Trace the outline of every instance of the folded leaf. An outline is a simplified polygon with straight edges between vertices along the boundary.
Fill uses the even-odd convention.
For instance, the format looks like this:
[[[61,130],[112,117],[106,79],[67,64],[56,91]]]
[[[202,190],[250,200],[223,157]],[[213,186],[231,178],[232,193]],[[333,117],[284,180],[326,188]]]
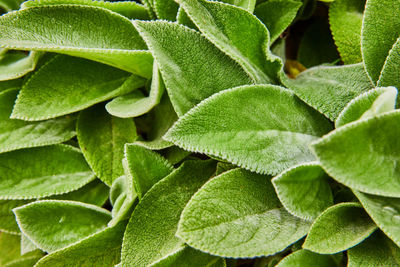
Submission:
[[[20,232],[19,228],[15,220],[15,216],[11,210],[15,208],[26,204],[30,202],[29,201],[21,200],[0,200],[0,231],[12,234],[19,234]]]
[[[3,47],[20,50],[31,50],[55,52],[90,59],[132,72],[147,78],[151,77],[152,59],[150,53],[144,50],[146,46],[129,19],[118,14],[100,7],[74,5],[68,6],[53,5],[55,6],[40,6],[9,13],[0,18],[0,43]]]
[[[109,66],[85,59],[61,55],[53,59],[41,68],[24,84],[16,102],[11,118],[21,119],[34,121],[48,119],[75,112],[86,108],[100,102],[129,92],[144,85],[145,80],[139,77]]]
[[[30,203],[24,206],[16,208],[14,210],[18,224],[22,232],[36,245],[41,249],[47,252],[51,252],[63,248],[80,240],[90,235],[100,231],[106,227],[107,223],[111,218],[110,213],[106,210],[96,206],[72,201],[48,200],[43,200]]]
[[[400,62],[400,37],[396,42],[393,47],[390,51],[382,70],[381,75],[378,82],[378,86],[395,86],[396,88],[400,88],[400,71],[398,67],[398,63]]]
[[[83,186],[94,179],[94,175],[88,166],[79,150],[65,145],[54,145],[45,147],[26,149],[0,154],[0,178],[0,199],[31,199],[70,192]]]
[[[297,251],[296,251],[283,259],[283,260],[279,262],[279,264],[275,266],[278,267],[295,267],[308,266],[329,267],[337,267],[338,265],[335,261],[333,257],[329,255],[323,255],[311,252],[307,250],[302,249]]]
[[[317,156],[323,167],[331,177],[343,184],[352,188],[366,193],[396,197],[400,197],[400,185],[398,181],[399,173],[398,163],[400,159],[398,151],[400,151],[400,142],[394,142],[400,134],[400,129],[392,126],[400,124],[400,111],[396,110],[368,119],[355,122],[339,128],[325,136],[313,144],[312,146]]]
[[[193,196],[183,211],[181,217],[176,235],[192,247],[211,254],[226,257],[247,257],[267,256],[277,253],[304,236],[308,232],[309,224],[289,214],[282,208],[271,183],[266,176],[259,175],[239,169],[235,169],[224,173],[209,181]]]
[[[289,91],[281,87],[270,85],[253,85],[233,88],[214,95],[201,103],[179,120],[167,133],[163,138],[189,151],[209,154],[223,159],[247,169],[260,173],[277,174],[296,164],[313,161],[314,158],[308,148],[308,144],[331,129],[331,125],[322,115],[308,107]]]
[[[251,83],[250,79],[246,74],[236,63],[203,37],[201,34],[186,27],[178,24],[161,21],[146,22],[140,21],[134,21],[134,24],[146,42],[153,55],[156,60],[165,83],[167,91],[176,112],[180,117],[194,106],[204,99],[219,91],[236,86]]]
[[[8,51],[0,56],[0,79],[1,81],[5,80],[9,80],[19,78],[30,72],[35,69],[37,63],[42,53],[33,51],[26,55],[25,53],[18,51]]]
[[[175,235],[181,212],[191,197],[209,178],[215,172],[215,163],[211,161],[186,161],[180,168],[176,170],[152,187],[139,203],[134,212],[129,222],[124,236],[122,252],[122,262],[123,266],[146,266],[180,249],[185,243],[175,236]]]
[[[279,198],[284,207],[292,214],[300,218],[307,220],[312,220],[314,219],[327,208],[333,204],[333,199],[332,192],[328,183],[328,177],[318,163],[308,163],[293,167],[285,171],[273,179],[272,182]]]

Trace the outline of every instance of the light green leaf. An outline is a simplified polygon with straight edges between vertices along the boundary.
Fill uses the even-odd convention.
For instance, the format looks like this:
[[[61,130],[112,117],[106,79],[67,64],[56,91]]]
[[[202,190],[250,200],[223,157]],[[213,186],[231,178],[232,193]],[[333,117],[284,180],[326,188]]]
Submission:
[[[108,114],[101,104],[81,112],[77,124],[77,137],[84,156],[88,163],[99,178],[108,185],[110,186],[115,179],[124,174],[122,163],[124,155],[124,144],[134,142],[137,138],[136,128],[132,119],[123,119],[114,117]]]
[[[284,85],[294,91],[296,95],[308,104],[316,109],[332,120],[335,120],[347,103],[360,94],[374,88],[365,72],[362,64],[353,64],[355,65],[338,66],[330,67],[324,66],[312,68],[299,74],[295,80],[287,79],[283,80]]]
[[[359,245],[353,248],[348,251],[348,267],[373,266],[400,266],[400,248],[389,239],[382,234],[381,232],[377,231],[370,237]]]
[[[392,49],[391,49],[383,67],[378,83],[378,86],[395,86],[396,88],[400,88],[400,71],[398,65],[400,61],[400,38],[398,38],[395,44]]]
[[[328,177],[318,163],[307,163],[301,165],[295,166],[285,171],[273,179],[272,182],[279,198],[284,207],[288,210],[289,213],[305,220],[313,220],[322,212],[327,208],[333,204],[333,199],[332,192],[328,183]]]
[[[176,112],[180,117],[194,106],[204,99],[219,91],[236,86],[251,83],[250,79],[246,74],[234,61],[224,54],[208,41],[199,33],[179,24],[160,21],[147,22],[139,21],[133,21],[134,24],[142,36],[145,40],[158,64],[161,73],[165,83],[167,91]]]
[[[180,4],[205,37],[220,49],[240,64],[243,68],[256,83],[277,83],[278,79],[278,73],[282,67],[282,63],[279,58],[272,55],[269,51],[270,41],[269,32],[265,27],[255,16],[244,10],[231,5],[219,2],[200,0],[179,0]]]
[[[139,77],[109,66],[85,59],[61,55],[55,57],[49,62],[41,68],[24,84],[16,102],[11,118],[22,119],[31,121],[48,119],[75,112],[86,108],[100,102],[129,92],[144,85],[145,80]]]
[[[133,179],[134,186],[135,190],[138,196],[140,200],[150,188],[160,180],[172,172],[174,168],[167,160],[157,153],[140,146],[133,144],[125,144],[125,156],[127,160],[128,166],[128,170]]]
[[[23,255],[33,251],[39,248],[25,235],[21,233],[21,245],[20,249],[21,251],[21,255]],[[13,213],[14,217],[16,216]]]
[[[0,154],[0,178],[0,199],[32,199],[70,192],[83,186],[93,180],[94,176],[85,161],[81,153],[76,149],[72,147],[64,145],[54,145],[43,147],[19,150]]]
[[[107,64],[149,78],[151,78],[152,58],[149,52],[144,50],[146,46],[129,19],[118,14],[100,7],[73,5],[67,6],[56,5],[52,6],[40,6],[9,13],[0,18],[0,43],[3,47],[20,50],[31,50],[55,52],[85,58]]]
[[[183,210],[176,235],[181,238],[190,246],[208,253],[224,257],[248,257],[267,256],[277,253],[304,236],[308,232],[309,224],[289,214],[281,206],[268,177],[248,172],[241,169],[236,169],[224,173],[209,181],[194,195]]]
[[[301,1],[293,0],[270,0],[256,6],[254,13],[265,25],[268,30],[270,34],[271,43],[273,43],[284,31],[292,22],[296,16],[299,9],[302,5]]]
[[[330,4],[329,11],[329,17],[330,27],[334,40],[342,59],[345,64],[353,64],[362,62],[361,49],[361,33],[363,14],[366,0],[335,0]]]
[[[323,167],[331,177],[349,187],[366,193],[375,194],[386,196],[400,197],[399,171],[398,164],[400,157],[398,151],[400,151],[400,142],[396,142],[400,133],[398,127],[392,126],[400,124],[400,112],[398,110],[364,120],[358,121],[339,128],[325,136],[313,144],[312,146],[317,156]]]
[[[14,79],[19,78],[30,72],[35,69],[37,63],[42,53],[33,51],[26,55],[25,53],[18,51],[8,51],[0,56],[0,81]]]
[[[320,215],[314,222],[303,245],[303,248],[321,254],[334,254],[348,249],[355,246],[361,242],[374,232],[377,228],[375,224],[364,210],[360,204],[350,202],[348,203],[341,203],[329,208]]]
[[[255,6],[257,1],[255,0],[219,0],[222,2],[237,6],[238,7],[240,7],[246,10],[250,13],[253,13]]]
[[[201,103],[179,120],[167,133],[163,138],[189,151],[204,153],[221,158],[241,167],[261,173],[277,174],[296,164],[315,160],[308,148],[308,144],[331,129],[330,123],[320,114],[310,108],[302,102],[292,93],[284,88],[271,85],[253,85],[233,88],[214,95]]]
[[[37,261],[44,256],[42,255],[38,255],[34,256],[26,257],[16,260],[12,261],[3,266],[5,267],[30,267],[34,266]]]
[[[396,88],[392,87],[388,87],[384,88],[377,88],[369,91],[360,95],[348,103],[347,105],[339,115],[335,123],[336,128],[344,125],[351,122],[361,119],[365,119],[376,116],[382,113],[394,110],[396,101],[397,92]]]
[[[45,251],[50,252],[63,248],[80,240],[105,228],[111,217],[110,213],[106,210],[96,206],[72,201],[48,200],[43,200],[30,203],[24,206],[13,209],[19,226],[21,230],[36,246]]]
[[[86,238],[72,245],[60,250],[54,252],[44,257],[37,263],[36,267],[70,267],[85,266],[108,267],[113,266],[120,261],[121,241],[125,228],[126,221],[121,223],[111,228],[107,228],[104,230]]]
[[[30,202],[29,201],[21,200],[0,200],[0,231],[12,234],[19,234],[20,232],[19,228],[15,220],[15,216],[11,210],[15,208],[26,204]]]
[[[174,0],[153,0],[154,10],[158,18],[171,21],[175,21],[176,19],[179,6]]]
[[[179,168],[153,186],[143,198],[135,209],[127,227],[124,237],[122,252],[122,262],[123,266],[145,266],[159,260],[164,257],[180,249],[184,245],[183,241],[176,237],[175,235],[181,212],[191,197],[209,178],[215,172],[215,163],[212,161],[187,161]]]
[[[40,257],[42,257],[44,253],[40,251],[36,250],[24,255],[21,255],[21,251],[20,247],[21,241],[20,235],[15,235],[7,234],[3,232],[0,232],[0,266],[5,267],[24,267],[27,265],[19,264],[15,264],[21,261],[35,258],[34,264]],[[33,264],[29,265],[27,267],[33,266]]]
[[[307,250],[302,249],[295,252],[284,258],[276,267],[304,267],[308,266],[329,267],[336,267],[338,266],[333,257],[329,255],[322,255],[311,252]]]
[[[76,135],[75,128],[75,117],[66,116],[61,118],[37,122],[29,122],[16,119],[10,119],[10,117],[14,103],[18,93],[18,89],[9,89],[11,90],[4,91],[0,93],[0,153],[25,148],[41,146],[61,143],[70,139]]]

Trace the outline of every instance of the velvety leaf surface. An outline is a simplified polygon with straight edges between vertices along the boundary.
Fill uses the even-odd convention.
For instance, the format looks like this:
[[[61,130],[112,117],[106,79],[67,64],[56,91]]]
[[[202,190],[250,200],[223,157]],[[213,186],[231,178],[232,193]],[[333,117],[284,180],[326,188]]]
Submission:
[[[281,207],[278,199],[275,194],[272,184],[268,181],[268,177],[252,173],[240,169],[236,169],[224,173],[209,181],[192,197],[182,213],[178,228],[177,235],[185,241],[188,245],[211,254],[226,257],[251,257],[272,255],[282,250],[302,237],[308,232],[309,224],[287,213],[285,209]]]
[[[314,222],[307,236],[305,243],[303,244],[303,248],[321,254],[334,254],[348,249],[358,244],[374,232],[377,228],[375,224],[364,210],[360,204],[348,202],[349,203],[341,203],[331,207],[324,211]]]
[[[29,203],[29,201],[21,200],[0,200],[0,231],[3,232],[14,234],[19,234],[20,232],[19,228],[15,220],[15,216],[11,209],[13,209],[17,207],[22,206],[28,203]]]
[[[167,91],[176,112],[180,117],[194,106],[204,99],[219,91],[236,86],[251,83],[250,79],[242,69],[236,63],[203,37],[201,34],[186,27],[178,24],[161,21],[146,22],[140,21],[135,21],[134,24],[144,39],[157,62],[166,86]]]
[[[300,218],[307,220],[313,220],[322,212],[327,208],[333,204],[333,196],[327,179],[328,177],[318,163],[308,163],[290,168],[273,179],[272,182],[279,198],[284,207],[292,214]]]
[[[10,117],[14,103],[18,93],[18,89],[12,89],[0,93],[0,152],[5,152],[23,148],[35,147],[60,143],[70,139],[76,135],[75,128],[75,117],[71,117],[69,116],[51,120],[36,122],[29,122],[16,119],[10,119]]]
[[[20,249],[21,251],[21,255],[23,255],[27,253],[31,252],[39,248],[25,235],[26,234],[21,233],[21,245]],[[14,221],[15,220],[15,216],[13,213],[14,217]]]
[[[301,249],[291,254],[283,259],[276,267],[304,267],[308,266],[329,267],[336,267],[338,266],[333,257],[329,255],[323,255],[315,253],[312,252],[307,250]]]
[[[127,227],[123,240],[122,255],[122,264],[125,266],[144,266],[152,263],[178,250],[183,246],[184,242],[175,236],[180,216],[183,209],[192,196],[209,178],[215,172],[215,164],[211,161],[186,161],[182,166],[153,186],[136,207]]]
[[[400,88],[400,72],[398,66],[399,61],[400,63],[400,37],[396,42],[393,47],[390,51],[388,56],[383,67],[378,83],[379,86],[395,86],[396,88]]]
[[[365,72],[362,64],[354,64],[356,65],[340,66],[336,66],[332,67],[324,66],[312,68],[298,75],[295,80],[287,79],[283,80],[283,84],[295,92],[295,94],[308,104],[316,109],[332,120],[335,120],[347,103],[360,94],[374,88]]]
[[[320,114],[310,108],[302,102],[292,93],[284,88],[271,85],[254,85],[234,88],[214,95],[201,103],[179,120],[167,133],[163,138],[189,151],[209,154],[223,159],[247,169],[261,173],[276,174],[296,164],[313,161],[314,158],[308,148],[308,144],[331,129],[329,122]]]
[[[54,145],[45,147],[26,149],[0,154],[0,162],[2,163],[0,167],[0,199],[30,199],[65,193],[78,189],[93,180],[94,176],[88,166],[79,150],[65,145]]]
[[[400,35],[400,16],[398,15],[400,12],[400,2],[391,0],[368,0],[365,8],[363,22],[361,42],[361,48],[365,67],[373,82],[377,82],[386,59],[390,50]]]
[[[35,69],[38,60],[41,54],[40,52],[34,52],[36,51],[30,52],[27,56],[25,53],[18,51],[7,51],[6,49],[6,53],[2,52],[0,56],[0,81],[6,80],[15,79],[23,76],[29,72]]]
[[[28,120],[42,120],[52,118],[71,113],[81,110],[100,102],[129,92],[144,85],[145,80],[135,75],[131,75],[126,72],[109,66],[85,59],[61,55],[53,59],[40,69],[24,84],[13,109],[12,118]]]
[[[400,111],[394,111],[365,120],[358,121],[339,128],[325,136],[313,144],[312,146],[320,162],[329,175],[338,181],[350,187],[368,193],[396,197],[400,197],[399,170],[397,164],[400,159],[399,154],[400,146],[398,128],[392,126],[400,123]]]
[[[31,241],[41,249],[48,252],[52,252],[65,247],[80,240],[105,228],[108,222],[111,218],[110,213],[106,210],[93,205],[70,201],[48,200],[44,200],[31,203],[13,210],[21,230]]]
[[[163,19],[171,21],[175,21],[176,19],[177,14],[179,6],[174,0],[153,0],[154,10],[156,14],[159,19]]]
[[[345,64],[353,64],[362,62],[361,49],[361,33],[363,14],[366,0],[335,0],[330,4],[329,13],[330,28],[338,50],[342,59]]]

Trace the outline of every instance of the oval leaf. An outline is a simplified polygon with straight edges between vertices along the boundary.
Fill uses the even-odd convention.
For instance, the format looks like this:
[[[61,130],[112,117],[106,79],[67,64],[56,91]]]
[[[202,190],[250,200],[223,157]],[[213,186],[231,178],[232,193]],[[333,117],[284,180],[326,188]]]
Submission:
[[[311,252],[307,250],[302,249],[295,252],[286,257],[281,261],[279,263],[276,267],[304,267],[308,266],[329,267],[336,267],[338,266],[333,257],[329,255],[322,255]]]

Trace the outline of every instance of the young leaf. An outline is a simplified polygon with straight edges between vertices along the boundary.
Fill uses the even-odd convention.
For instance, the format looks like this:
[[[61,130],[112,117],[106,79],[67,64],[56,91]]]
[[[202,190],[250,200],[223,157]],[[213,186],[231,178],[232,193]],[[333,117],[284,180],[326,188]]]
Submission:
[[[400,38],[398,38],[395,44],[392,49],[391,49],[383,67],[378,83],[378,86],[395,86],[396,88],[400,88],[400,73],[398,65],[398,62],[400,62]]]
[[[143,21],[134,21],[134,24],[146,42],[153,55],[156,60],[165,83],[167,91],[176,112],[180,117],[194,106],[204,99],[219,91],[236,86],[251,83],[250,79],[246,74],[234,61],[224,54],[208,41],[199,33],[179,24],[160,21],[145,22]]]
[[[400,184],[398,183],[399,169],[397,164],[400,159],[398,153],[400,149],[400,142],[396,142],[400,133],[398,127],[392,127],[400,123],[400,111],[396,111],[391,112],[368,119],[355,122],[339,128],[325,136],[313,144],[312,146],[317,156],[323,167],[331,177],[351,188],[367,193],[396,197],[400,197]]]
[[[103,229],[106,227],[107,223],[111,218],[110,213],[106,210],[93,205],[70,201],[48,200],[43,200],[30,203],[24,206],[16,208],[12,211],[15,213],[16,219],[21,230],[36,246],[45,251],[50,252],[63,248]]]
[[[268,177],[252,173],[240,169],[236,169],[224,173],[209,181],[193,196],[183,211],[179,223],[177,235],[189,245],[204,252],[224,257],[248,257],[267,256],[277,253],[304,236],[308,232],[309,224],[292,216],[282,208]]]
[[[29,201],[21,200],[0,200],[0,231],[12,234],[19,234],[20,232],[19,228],[15,220],[15,216],[11,210],[15,208],[26,204],[30,202]]]
[[[329,255],[323,255],[311,252],[307,250],[303,249],[301,249],[291,254],[286,257],[281,261],[279,263],[276,267],[297,267],[308,266],[329,267],[336,267],[338,266],[333,257]]]
[[[146,46],[129,19],[100,7],[73,5],[56,5],[52,6],[40,6],[9,13],[0,18],[0,43],[3,47],[20,50],[31,50],[55,52],[90,59],[132,72],[147,78],[151,77],[152,58],[149,52],[144,50]]]
[[[330,4],[329,11],[329,18],[330,26],[334,40],[342,59],[345,64],[353,64],[362,62],[361,49],[361,35],[362,21],[365,3],[365,0],[335,0]]]
[[[307,220],[313,220],[322,212],[327,208],[333,204],[333,198],[331,190],[327,180],[328,177],[318,163],[308,163],[293,167],[285,171],[273,179],[272,182],[279,198],[284,207],[292,214],[300,218]]]
[[[295,94],[308,104],[316,109],[332,120],[335,120],[347,103],[360,94],[374,88],[365,72],[362,64],[354,64],[356,65],[338,66],[330,67],[324,66],[312,68],[299,74],[295,80],[287,79],[289,78],[283,80],[284,85],[293,90]]]
[[[52,118],[82,110],[95,104],[103,101],[129,92],[144,85],[145,80],[139,77],[109,66],[85,59],[61,55],[56,57],[41,68],[24,84],[14,107],[11,118],[21,119],[33,121]]]
[[[209,178],[215,172],[215,163],[212,161],[186,161],[180,168],[176,170],[152,187],[139,203],[134,212],[129,222],[123,239],[122,256],[122,262],[123,266],[143,266],[148,265],[180,249],[184,243],[178,238],[175,235],[181,212],[191,197]]]
[[[400,12],[400,1],[392,0],[368,0],[365,8],[362,26],[361,41],[361,49],[365,67],[369,75],[374,83],[378,81],[380,74],[385,62],[385,60],[390,50],[400,35],[400,16],[398,15]]]
[[[75,128],[75,117],[71,117],[69,116],[51,120],[36,122],[30,122],[9,118],[13,108],[14,103],[18,93],[18,89],[9,89],[11,90],[4,91],[0,93],[0,153],[4,152],[25,148],[56,144],[69,140],[76,135]]]
[[[0,199],[32,199],[70,192],[83,186],[93,180],[94,176],[84,159],[82,155],[77,149],[64,145],[54,145],[45,147],[26,149],[0,154],[0,162],[2,163],[0,167]]]
[[[216,94],[199,104],[178,121],[167,133],[163,138],[189,151],[209,154],[223,159],[247,169],[260,173],[277,174],[296,164],[313,161],[314,158],[308,148],[308,144],[331,129],[330,123],[320,114],[310,108],[302,102],[292,93],[284,88],[271,85],[254,85],[234,88]]]
[[[26,55],[25,53],[18,51],[8,51],[3,54],[3,52],[0,56],[0,81],[14,79],[19,78],[30,72],[35,69],[37,63],[42,53],[33,51]]]
[[[359,203],[349,203],[341,203],[329,208],[320,215],[314,222],[303,245],[303,248],[321,254],[334,254],[348,249],[360,243],[375,231],[377,227]]]

